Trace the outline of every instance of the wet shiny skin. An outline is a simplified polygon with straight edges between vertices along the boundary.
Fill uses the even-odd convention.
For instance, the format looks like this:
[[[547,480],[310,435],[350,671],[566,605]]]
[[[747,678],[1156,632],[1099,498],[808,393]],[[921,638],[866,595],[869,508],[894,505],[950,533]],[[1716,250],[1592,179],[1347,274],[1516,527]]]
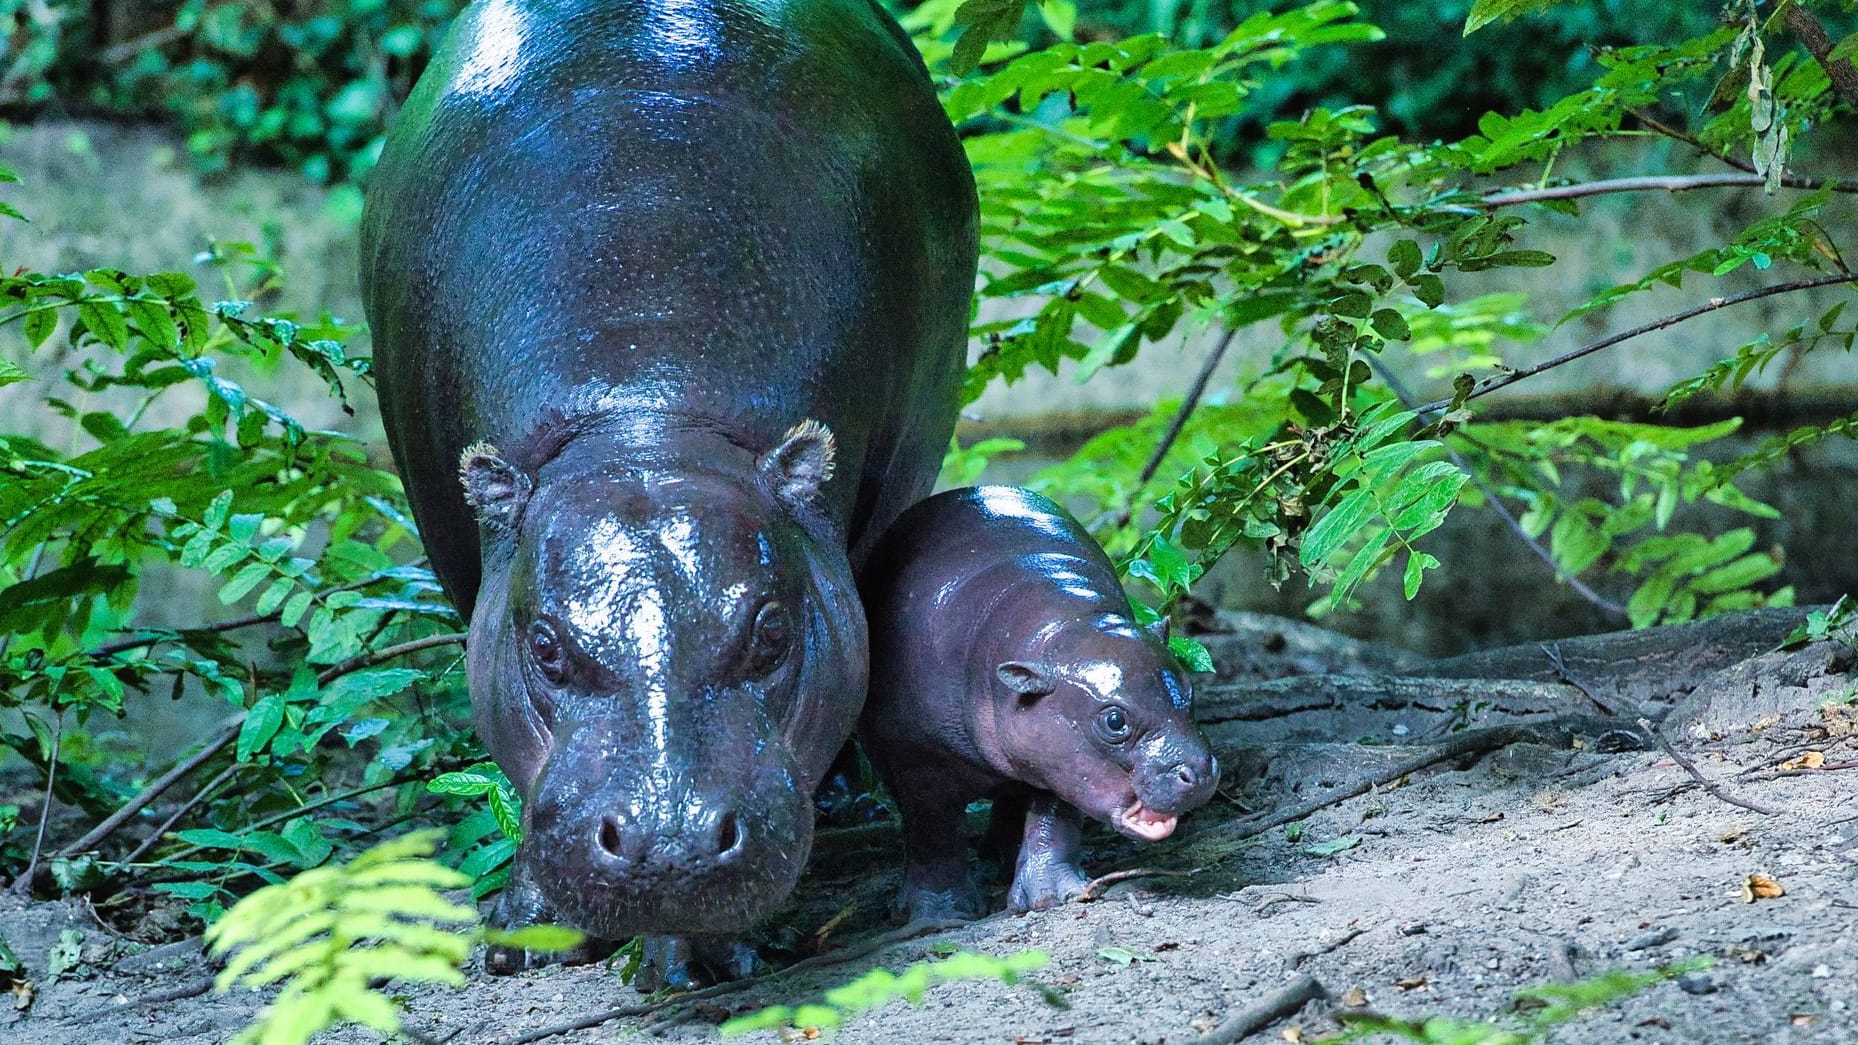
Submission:
[[[1208,800],[1217,782],[1218,765],[1192,720],[1190,682],[1157,630],[1138,627],[1110,561],[1079,524],[1045,497],[1014,487],[984,487],[938,494],[905,513],[880,542],[860,583],[872,631],[871,694],[860,722],[860,739],[903,812],[907,867],[902,907],[915,917],[981,914],[968,874],[960,828],[964,807],[977,797],[996,797],[994,834],[1020,827],[1009,819],[1025,811],[1010,907],[1046,907],[1075,895],[1087,879],[1080,867],[1078,812],[1106,822],[1127,836],[1155,842],[1173,832],[1178,816]]]
[[[472,627],[468,672],[480,730],[495,757],[524,792],[530,830],[498,918],[508,924],[560,919],[605,936],[738,932],[783,902],[810,846],[808,797],[853,725],[864,690],[865,634],[851,573],[888,522],[927,492],[953,425],[975,262],[976,199],[965,160],[914,51],[887,15],[867,0],[483,0],[462,14],[401,114],[369,187],[361,272],[386,429],[436,572]],[[828,426],[779,459],[795,426],[809,417]],[[459,460],[466,455],[478,510],[467,504]],[[824,446],[837,478],[809,471]],[[764,648],[785,629],[786,651],[771,659]]]

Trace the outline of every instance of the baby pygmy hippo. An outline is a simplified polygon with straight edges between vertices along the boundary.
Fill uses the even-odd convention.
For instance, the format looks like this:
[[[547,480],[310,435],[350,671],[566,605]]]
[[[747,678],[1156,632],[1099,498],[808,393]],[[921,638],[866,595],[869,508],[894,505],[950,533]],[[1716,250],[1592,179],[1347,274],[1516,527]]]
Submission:
[[[995,797],[993,835],[1016,827],[1005,818],[1026,810],[1009,902],[1012,911],[1049,908],[1077,896],[1090,879],[1080,867],[1081,810],[1132,838],[1153,841],[1169,836],[1181,814],[1207,801],[1216,786],[1219,767],[1191,717],[1188,675],[1166,648],[1166,623],[1139,627],[1109,559],[1083,528],[1052,500],[1020,488],[991,486],[950,491],[922,501],[899,518],[875,548],[860,585],[870,625],[871,683],[859,730],[866,752],[901,808],[907,865],[901,908],[911,918],[975,917],[985,912],[970,877],[962,829],[966,805],[979,797]]]

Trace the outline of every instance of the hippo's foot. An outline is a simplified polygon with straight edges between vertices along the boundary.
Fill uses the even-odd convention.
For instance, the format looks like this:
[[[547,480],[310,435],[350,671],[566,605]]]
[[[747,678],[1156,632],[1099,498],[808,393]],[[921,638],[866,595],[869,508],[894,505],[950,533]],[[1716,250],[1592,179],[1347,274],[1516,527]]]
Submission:
[[[1077,809],[1047,793],[1039,792],[1029,801],[1021,846],[1008,898],[1009,910],[1016,914],[1059,906],[1080,895],[1091,880],[1079,864],[1081,853],[1081,820]]]
[[[1030,869],[1022,863],[1016,874],[1008,895],[1008,908],[1011,913],[1020,914],[1029,911],[1045,910],[1065,904],[1080,895],[1091,880],[1090,876],[1075,864],[1047,863]]]
[[[484,958],[484,970],[490,975],[508,975],[556,964],[586,964],[605,959],[618,948],[619,942],[586,936],[577,946],[564,951],[540,951],[496,943],[489,945]],[[543,896],[530,874],[523,853],[519,850],[510,877],[491,916],[491,924],[498,929],[516,929],[539,924],[562,924],[559,915]]]
[[[538,951],[492,943],[487,949],[484,960],[484,970],[491,975],[510,975],[551,965],[569,965],[588,964],[603,960],[613,954],[620,946],[619,942],[588,937],[577,946],[564,951]]]
[[[667,990],[687,991],[753,975],[764,965],[753,945],[729,939],[647,936],[642,938],[640,964],[632,981],[634,988],[643,993]]]
[[[957,883],[940,887],[911,880],[907,882],[894,913],[901,922],[960,920],[969,920],[982,917],[986,912],[982,898],[972,881],[963,876]]]

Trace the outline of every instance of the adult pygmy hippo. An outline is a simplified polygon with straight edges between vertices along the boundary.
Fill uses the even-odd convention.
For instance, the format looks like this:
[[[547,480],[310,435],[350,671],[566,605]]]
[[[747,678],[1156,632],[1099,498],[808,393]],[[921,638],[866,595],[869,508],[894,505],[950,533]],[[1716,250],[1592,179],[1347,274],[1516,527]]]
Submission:
[[[976,196],[965,158],[909,39],[872,0],[480,0],[462,12],[398,119],[369,186],[361,271],[385,426],[436,574],[470,625],[468,678],[480,735],[524,797],[526,836],[494,920],[503,926],[560,921],[608,941],[641,933],[720,942],[779,907],[810,852],[813,792],[854,726],[866,686],[866,632],[851,573],[888,522],[928,491],[954,422],[976,258]],[[689,948],[660,940],[653,950],[673,983]],[[492,970],[520,968],[531,956],[494,950]]]
[[[1016,826],[1006,819],[1025,809],[1024,827],[1008,903],[1014,911],[1050,907],[1076,896],[1089,880],[1080,867],[1080,810],[1139,840],[1160,840],[1172,833],[1179,815],[1207,801],[1217,784],[1218,764],[1191,718],[1189,678],[1166,646],[1166,623],[1139,627],[1111,563],[1087,532],[1055,502],[1024,489],[993,486],[945,492],[914,506],[883,536],[860,582],[871,630],[871,692],[859,726],[865,750],[901,808],[907,866],[900,905],[912,919],[979,915],[982,907],[969,878],[962,829],[965,807],[976,798],[995,795],[994,832]]]

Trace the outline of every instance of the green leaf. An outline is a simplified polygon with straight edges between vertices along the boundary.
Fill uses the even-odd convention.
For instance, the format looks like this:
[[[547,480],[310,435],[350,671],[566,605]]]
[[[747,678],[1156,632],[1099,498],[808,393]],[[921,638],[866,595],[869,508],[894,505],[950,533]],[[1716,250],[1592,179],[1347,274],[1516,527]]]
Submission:
[[[1359,835],[1346,835],[1328,841],[1307,846],[1302,851],[1308,855],[1318,857],[1331,857],[1360,845],[1364,838]]]
[[[236,747],[236,759],[241,762],[250,762],[255,754],[265,746],[277,732],[284,719],[285,700],[281,694],[267,694],[248,711],[241,727]]]
[[[26,371],[6,359],[0,359],[0,387],[28,380],[29,376]]]

